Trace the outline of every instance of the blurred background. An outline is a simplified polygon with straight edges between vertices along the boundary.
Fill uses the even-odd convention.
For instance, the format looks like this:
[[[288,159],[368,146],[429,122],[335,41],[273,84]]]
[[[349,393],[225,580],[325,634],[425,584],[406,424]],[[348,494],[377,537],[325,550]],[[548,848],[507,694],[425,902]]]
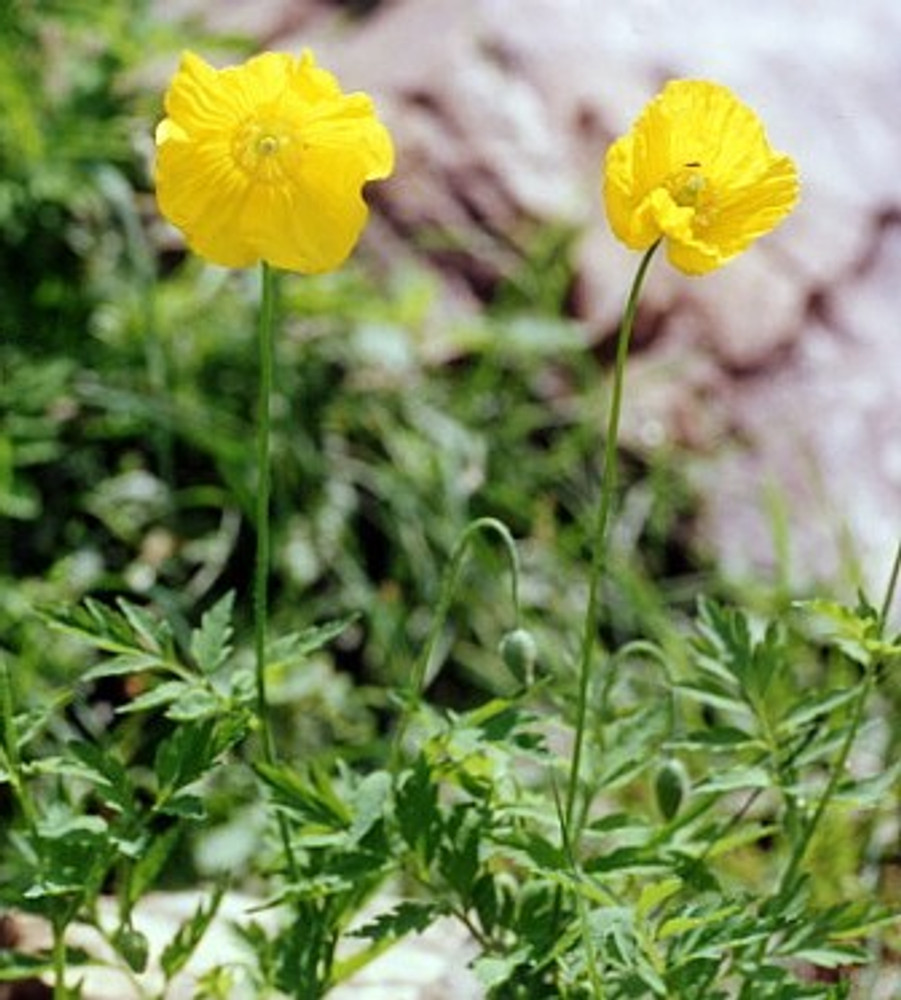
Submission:
[[[221,66],[264,48],[296,52],[308,45],[348,90],[370,91],[398,146],[397,173],[369,191],[373,220],[352,265],[332,277],[284,280],[275,438],[275,615],[295,626],[350,609],[366,612],[334,657],[282,695],[319,700],[316,726],[368,732],[373,717],[343,701],[345,668],[363,682],[404,677],[429,620],[448,554],[469,518],[489,513],[506,520],[522,546],[526,607],[553,661],[568,662],[584,595],[585,529],[596,494],[612,337],[637,258],[615,242],[603,218],[598,188],[603,151],[670,77],[709,77],[727,85],[762,115],[774,146],[798,160],[803,184],[801,205],[783,226],[721,272],[691,280],[656,261],[639,318],[624,415],[625,487],[607,603],[610,635],[656,634],[663,608],[689,607],[698,589],[760,593],[767,601],[863,583],[877,596],[888,573],[901,511],[901,327],[897,289],[901,266],[901,47],[901,7],[887,0],[840,2],[596,0],[147,0],[4,0],[0,20],[0,619],[5,643],[38,664],[48,647],[25,623],[35,604],[122,591],[154,602],[185,624],[222,592],[248,582],[254,542],[247,524],[254,478],[251,454],[256,274],[223,272],[192,258],[156,213],[152,190],[152,135],[166,86],[184,47]],[[449,700],[465,698],[467,685],[502,687],[493,649],[508,616],[502,557],[485,546],[455,634]]]
[[[249,34],[265,47],[294,51],[310,44],[345,82],[375,93],[399,142],[399,168],[393,183],[376,191],[378,222],[371,242],[394,262],[409,257],[435,274],[443,292],[429,349],[456,354],[454,319],[496,304],[499,289],[530,266],[556,270],[559,314],[580,324],[576,334],[593,346],[612,335],[633,261],[612,241],[601,217],[596,183],[602,152],[668,77],[709,77],[731,87],[764,117],[774,145],[797,158],[804,182],[801,207],[781,230],[727,269],[701,281],[688,281],[660,266],[648,290],[629,405],[629,439],[637,450],[687,449],[691,480],[705,497],[698,538],[732,574],[768,569],[801,586],[850,574],[884,582],[899,526],[901,491],[901,426],[896,279],[901,261],[901,117],[891,96],[901,82],[901,51],[888,40],[901,36],[901,11],[887,0],[850,5],[833,0],[806,3],[631,0],[609,5],[583,0],[387,0],[380,2],[233,2],[218,6],[184,0],[154,5],[173,18],[189,16],[219,32]]]

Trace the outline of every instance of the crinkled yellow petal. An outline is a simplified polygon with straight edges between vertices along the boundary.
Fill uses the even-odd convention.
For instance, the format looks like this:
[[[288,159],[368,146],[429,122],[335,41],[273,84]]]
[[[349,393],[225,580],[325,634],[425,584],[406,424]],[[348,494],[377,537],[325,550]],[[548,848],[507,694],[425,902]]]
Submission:
[[[609,148],[606,156],[603,192],[607,216],[615,235],[630,248],[636,250],[645,250],[662,235],[655,219],[647,205],[642,205],[642,198],[636,187],[634,179],[634,136],[630,134],[615,141]]]
[[[770,231],[790,213],[796,204],[799,196],[799,183],[797,170],[792,160],[786,156],[779,156],[772,159],[765,170],[748,183],[741,185],[724,184],[718,199],[716,212],[706,230],[706,239],[719,244],[727,255],[732,256],[742,251],[754,240]]]
[[[754,112],[740,101],[724,86],[702,80],[679,80],[669,82],[658,96],[648,104],[635,126],[635,130],[641,137],[636,165],[636,182],[647,190],[664,182],[669,174],[691,163],[698,163],[712,180],[728,179],[733,183],[749,183],[766,168],[772,156],[760,121]]]
[[[708,273],[726,263],[729,257],[725,255],[715,245],[693,240],[687,241],[667,240],[666,247],[667,258],[673,266],[685,274],[693,276],[698,276]]]
[[[243,267],[252,265],[262,258],[248,239],[240,223],[250,189],[247,178],[234,169],[229,144],[225,142],[200,144],[192,141],[168,141],[159,147],[156,168],[157,200],[162,214],[184,234],[187,244],[198,254],[213,263],[228,267]]]
[[[605,159],[603,193],[608,218],[615,235],[631,249],[644,250],[660,238],[666,240],[669,258],[675,266],[689,274],[702,274],[724,264],[780,222],[792,209],[798,198],[798,177],[792,160],[771,150],[759,118],[726,88],[705,80],[672,81],[645,108],[629,133],[612,143]]]
[[[320,273],[335,269],[346,259],[356,243],[368,217],[368,209],[359,192],[362,181],[359,175],[349,176],[341,171],[347,165],[337,164],[329,156],[316,156],[316,162],[305,162],[302,176],[289,186],[273,185],[255,187],[243,207],[240,228],[246,233],[249,245],[257,249],[258,255],[276,267],[307,273]]]
[[[311,273],[333,270],[345,260],[359,238],[369,213],[361,191],[367,181],[389,176],[393,168],[393,147],[389,133],[378,120],[371,100],[364,94],[344,95],[334,77],[317,66],[311,53],[306,52],[298,59],[274,52],[255,57],[238,67],[217,71],[191,53],[185,54],[165,100],[168,117],[157,127],[156,188],[161,212],[183,232],[191,249],[212,262],[231,267],[247,266],[261,259],[277,267]]]
[[[658,187],[648,197],[648,206],[657,226],[657,230],[666,240],[668,260],[682,271],[692,274],[701,274],[714,269],[724,262],[718,246],[696,236],[693,209],[678,205],[669,192]]]

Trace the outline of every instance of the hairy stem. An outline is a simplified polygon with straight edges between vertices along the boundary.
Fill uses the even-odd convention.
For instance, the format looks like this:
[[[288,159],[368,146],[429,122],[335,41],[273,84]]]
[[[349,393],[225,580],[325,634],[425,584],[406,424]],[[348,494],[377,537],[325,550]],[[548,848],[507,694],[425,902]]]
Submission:
[[[14,712],[14,703],[11,677],[6,659],[0,652],[0,754],[5,759],[10,785],[27,824],[34,831],[37,821],[37,812],[25,779],[22,774]]]
[[[589,582],[589,592],[580,651],[575,732],[564,814],[574,849],[578,845],[580,824],[574,824],[575,809],[580,781],[587,719],[587,707],[594,647],[596,639],[602,579],[606,568],[608,527],[616,489],[617,471],[617,443],[627,357],[641,290],[658,242],[647,250],[639,265],[628,296],[619,330],[611,396],[604,447],[604,461],[600,497],[595,524]]]
[[[262,293],[259,323],[259,387],[256,454],[257,466],[257,482],[255,515],[256,545],[253,592],[255,667],[257,703],[256,711],[260,733],[263,761],[270,766],[276,764],[276,749],[270,721],[266,684],[266,667],[268,604],[268,581],[270,566],[270,448],[271,424],[270,417],[273,375],[273,361],[275,278],[272,268],[264,262],[262,266]],[[287,820],[278,812],[277,820],[288,871],[292,879],[296,879],[298,872],[292,848]]]
[[[67,1000],[68,992],[65,982],[66,959],[65,936],[65,923],[56,919],[51,921],[52,933],[52,958],[54,977],[53,1000]]]

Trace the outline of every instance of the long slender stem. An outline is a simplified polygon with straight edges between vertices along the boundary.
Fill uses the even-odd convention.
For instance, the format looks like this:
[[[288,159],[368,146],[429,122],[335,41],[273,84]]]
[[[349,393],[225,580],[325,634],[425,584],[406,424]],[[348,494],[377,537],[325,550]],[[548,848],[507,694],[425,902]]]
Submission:
[[[52,958],[54,974],[53,1000],[67,1000],[68,992],[65,981],[66,961],[65,932],[65,923],[54,919],[51,923],[53,937],[52,942]]]
[[[274,273],[265,261],[262,265],[262,286],[258,338],[259,360],[259,388],[257,422],[256,461],[257,473],[255,519],[256,535],[256,551],[253,592],[255,660],[258,722],[260,727],[263,757],[267,764],[275,763],[275,750],[268,712],[266,681],[266,658],[268,607],[268,580],[270,565],[270,493],[271,489],[270,450],[270,413],[273,375]]]
[[[255,665],[258,721],[263,761],[270,766],[276,764],[276,749],[270,721],[266,684],[266,659],[268,612],[268,581],[270,566],[270,495],[271,489],[270,444],[271,425],[270,416],[273,376],[274,305],[275,295],[273,269],[263,261],[262,266],[262,290],[259,323],[259,387],[256,448],[257,478],[255,520],[256,532],[256,551],[253,592]],[[281,813],[277,813],[277,821],[288,870],[292,879],[296,879],[298,871],[293,852],[287,820]]]
[[[561,833],[563,848],[568,861],[575,886],[575,896],[582,940],[584,944],[587,970],[594,1000],[604,1000],[605,994],[601,972],[601,965],[598,961],[590,924],[588,908],[584,896],[579,887],[584,877],[580,864],[574,852],[556,783],[552,777],[552,788],[557,815]]]
[[[140,276],[144,326],[145,361],[149,388],[155,400],[161,400],[165,408],[164,419],[154,421],[154,440],[159,476],[173,496],[176,491],[174,449],[172,426],[172,397],[169,384],[169,365],[165,344],[161,336],[157,320],[156,287],[155,275],[151,273],[149,277]]]
[[[883,635],[887,624],[887,620],[894,599],[901,574],[901,541],[899,541],[889,576],[889,579],[881,608],[879,614],[879,631],[881,636]]]
[[[617,446],[626,362],[640,294],[649,266],[659,242],[648,249],[640,262],[628,296],[619,331],[604,451],[603,477],[595,527],[589,581],[589,592],[580,652],[576,722],[574,740],[564,816],[574,845],[578,843],[578,825],[574,828],[573,822],[580,778],[587,720],[587,708],[593,649],[595,645],[602,578],[606,567],[608,526],[616,488],[617,472]]]
[[[15,720],[12,681],[6,659],[0,652],[0,753],[5,759],[12,791],[21,808],[22,814],[30,829],[34,831],[37,824],[37,812],[26,781],[22,774]]]

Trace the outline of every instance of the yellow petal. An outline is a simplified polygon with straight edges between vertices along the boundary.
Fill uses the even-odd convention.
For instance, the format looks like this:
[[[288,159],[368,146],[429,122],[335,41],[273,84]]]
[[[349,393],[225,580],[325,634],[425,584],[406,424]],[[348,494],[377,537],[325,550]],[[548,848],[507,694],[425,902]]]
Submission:
[[[662,235],[654,218],[642,205],[644,192],[640,192],[634,181],[634,136],[627,135],[614,142],[608,149],[605,164],[603,193],[608,219],[615,235],[631,249],[645,250]]]
[[[244,267],[255,263],[261,258],[249,243],[239,224],[243,205],[247,199],[249,186],[245,178],[233,168],[227,145],[218,149],[210,143],[199,147],[197,143],[183,142],[167,142],[159,149],[156,168],[157,200],[162,214],[183,233],[189,247],[210,262],[228,267]]]
[[[752,241],[770,231],[789,214],[797,202],[799,194],[799,182],[796,167],[788,157],[782,156],[773,159],[762,173],[746,184],[724,189],[719,199],[717,212],[707,231],[707,238],[721,245],[728,254],[734,255],[745,249]]]

